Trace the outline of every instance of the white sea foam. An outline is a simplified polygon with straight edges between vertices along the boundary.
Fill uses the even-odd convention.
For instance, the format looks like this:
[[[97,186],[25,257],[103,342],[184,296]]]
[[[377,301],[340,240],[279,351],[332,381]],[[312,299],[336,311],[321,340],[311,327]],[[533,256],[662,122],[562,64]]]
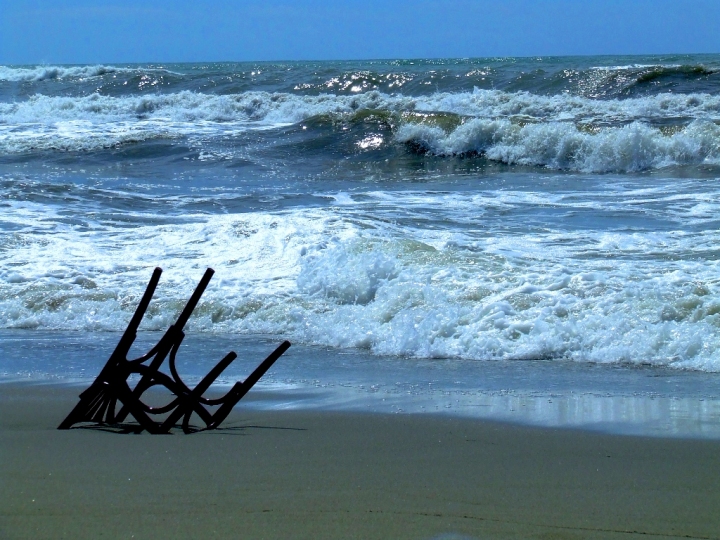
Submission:
[[[21,82],[34,82],[58,79],[83,79],[103,76],[108,74],[123,73],[153,72],[162,71],[158,69],[138,68],[98,65],[76,66],[48,66],[20,67],[0,66],[0,81]]]
[[[300,342],[369,349],[378,354],[489,359],[571,358],[578,361],[648,363],[720,372],[720,315],[718,262],[709,256],[720,242],[718,231],[577,231],[572,234],[549,230],[510,233],[482,228],[483,199],[508,208],[536,204],[571,205],[571,199],[548,194],[544,200],[500,192],[473,195],[406,193],[365,194],[368,204],[381,202],[399,215],[441,207],[455,219],[479,225],[465,229],[420,229],[363,211],[362,204],[237,215],[186,215],[164,225],[119,226],[85,216],[82,226],[68,225],[63,214],[34,203],[14,203],[4,219],[13,223],[15,230],[0,241],[4,262],[0,272],[0,326],[82,330],[123,329],[153,267],[159,264],[167,269],[144,327],[162,329],[170,324],[207,265],[218,272],[190,324],[193,331],[282,334]],[[717,197],[678,200],[680,215],[703,203],[699,217],[718,209]],[[636,200],[654,195],[639,191]]]
[[[353,97],[328,95],[314,96],[300,96],[262,92],[249,92],[231,95],[204,94],[188,91],[182,91],[177,93],[116,97],[94,94],[78,97],[68,97],[35,95],[24,101],[0,104],[0,120],[6,124],[33,122],[76,121],[110,121],[161,118],[185,122],[209,122],[262,121],[268,123],[294,123],[316,115],[338,113],[350,113],[360,109],[402,109],[408,100],[389,96],[374,92]]]
[[[208,121],[212,122],[255,121],[295,123],[316,115],[353,113],[359,110],[377,109],[395,112],[441,112],[488,119],[509,118],[549,121],[594,121],[602,123],[628,122],[643,119],[691,118],[720,120],[720,97],[706,94],[665,94],[622,100],[596,100],[567,95],[541,96],[523,92],[510,93],[499,91],[477,89],[473,92],[445,93],[414,97],[385,94],[373,91],[351,96],[320,95],[308,96],[279,93],[255,92],[227,95],[202,94],[188,91],[166,94],[116,97],[93,94],[77,97],[35,95],[24,101],[0,104],[0,119],[3,123],[50,122],[64,120],[113,121],[152,117],[167,118],[177,121]]]
[[[452,112],[463,115],[493,119],[514,117],[548,121],[583,121],[604,123],[627,122],[640,119],[658,119],[683,117],[720,119],[720,97],[706,94],[694,94],[684,95],[668,93],[636,98],[604,100],[591,99],[567,94],[546,96],[522,92],[509,93],[495,90],[483,90],[477,89],[471,93],[440,93],[417,99],[415,106],[417,110]]]
[[[720,162],[720,126],[710,121],[695,121],[680,131],[669,135],[663,134],[661,130],[638,122],[622,127],[608,127],[589,134],[573,124],[564,122],[518,125],[507,120],[490,120],[474,119],[464,123],[449,133],[437,127],[420,124],[404,124],[395,135],[396,140],[437,155],[460,155],[470,153],[480,153],[493,160],[509,164],[534,165],[557,169],[567,169],[588,172],[631,172],[677,165],[687,165]]]
[[[452,155],[479,152],[491,159],[507,163],[586,171],[632,171],[684,164],[716,163],[720,154],[716,121],[720,119],[720,97],[707,95],[679,95],[665,94],[634,99],[601,101],[569,96],[540,96],[524,93],[477,90],[471,93],[442,93],[421,97],[409,97],[370,92],[353,96],[305,96],[251,92],[233,95],[209,95],[186,91],[168,94],[116,97],[93,94],[81,97],[54,97],[36,95],[24,101],[0,104],[0,150],[9,154],[36,150],[88,150],[150,139],[198,135],[223,136],[247,130],[292,124],[323,115],[351,115],[363,110],[382,110],[395,114],[412,113],[417,115],[396,121],[395,140],[438,155]],[[432,113],[459,115],[462,123],[451,132],[415,113]],[[681,127],[663,131],[650,123],[683,118]]]
[[[675,69],[683,67],[681,64],[640,64],[636,63],[634,64],[607,66],[594,66],[590,68],[591,70],[606,71],[623,71],[652,68],[657,69]]]

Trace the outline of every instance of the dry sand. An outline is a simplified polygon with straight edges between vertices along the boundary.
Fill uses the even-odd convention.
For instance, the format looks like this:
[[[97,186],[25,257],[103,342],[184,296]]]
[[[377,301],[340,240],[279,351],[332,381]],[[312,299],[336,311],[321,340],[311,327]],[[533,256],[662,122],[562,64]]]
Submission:
[[[389,415],[302,411],[256,412],[237,408],[225,423],[226,429],[185,436],[124,435],[89,429],[62,431],[54,429],[76,402],[77,387],[4,385],[0,386],[0,539],[88,538],[334,538],[446,538],[582,539],[587,538],[720,538],[720,442],[614,436],[571,430],[544,429],[430,415]]]

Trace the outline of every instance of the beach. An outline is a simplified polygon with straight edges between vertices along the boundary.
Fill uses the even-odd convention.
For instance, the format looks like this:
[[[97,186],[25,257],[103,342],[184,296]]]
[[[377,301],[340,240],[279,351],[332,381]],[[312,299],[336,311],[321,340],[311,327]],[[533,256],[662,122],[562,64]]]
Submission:
[[[125,435],[94,429],[56,430],[56,426],[75,404],[79,388],[54,384],[3,384],[0,401],[0,537],[9,539],[76,538],[451,538],[719,538],[720,472],[720,441],[609,435],[569,429],[541,428],[449,416],[294,410],[264,411],[238,406],[220,430],[188,435]]]

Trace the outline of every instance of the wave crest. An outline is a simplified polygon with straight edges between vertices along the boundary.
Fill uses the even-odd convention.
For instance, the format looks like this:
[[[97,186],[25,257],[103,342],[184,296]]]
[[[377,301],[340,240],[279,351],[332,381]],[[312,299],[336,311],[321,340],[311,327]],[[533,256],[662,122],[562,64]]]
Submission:
[[[705,94],[667,94],[622,100],[596,100],[566,95],[540,96],[524,92],[509,93],[495,90],[476,90],[472,92],[444,93],[415,97],[386,94],[374,91],[351,96],[324,95],[310,96],[256,91],[227,95],[205,94],[189,91],[138,96],[113,97],[94,94],[78,97],[35,95],[24,101],[0,104],[0,122],[7,124],[30,122],[51,122],[61,120],[128,120],[140,117],[155,116],[181,121],[227,122],[232,121],[262,121],[268,123],[295,123],[316,115],[349,114],[372,109],[393,112],[438,112],[485,118],[523,118],[546,121],[593,121],[611,124],[639,120],[690,118],[720,119],[720,96]]]
[[[35,150],[88,150],[161,137],[222,136],[251,129],[285,126],[314,119],[361,123],[380,122],[393,131],[395,140],[417,151],[442,156],[478,154],[503,163],[595,172],[636,171],[669,166],[716,163],[720,155],[717,143],[719,133],[715,122],[720,122],[720,96],[701,94],[678,95],[667,94],[631,99],[602,101],[570,96],[539,96],[527,93],[477,90],[470,93],[440,93],[422,97],[395,96],[373,91],[351,96],[322,95],[308,96],[256,91],[230,95],[211,95],[188,91],[138,96],[113,97],[96,94],[80,97],[53,97],[37,94],[22,102],[0,104],[0,149],[10,154]],[[326,129],[327,121],[308,124],[313,129]]]
[[[678,165],[716,164],[720,162],[720,126],[708,121],[695,121],[680,131],[667,135],[661,130],[636,122],[623,127],[602,128],[595,132],[582,130],[574,124],[561,122],[521,125],[505,120],[471,119],[449,133],[437,127],[420,124],[405,124],[395,134],[396,141],[407,145],[415,151],[444,156],[479,154],[491,160],[513,165],[540,166],[555,169],[565,169],[586,172],[632,172]]]
[[[137,68],[130,68],[100,65],[95,65],[91,66],[55,66],[17,67],[0,66],[0,81],[17,82],[35,82],[58,79],[80,79],[96,77],[100,77],[108,74],[119,73],[132,73],[144,70]]]
[[[130,227],[121,225],[81,234],[65,226],[60,213],[50,221],[41,207],[24,204],[25,213],[14,212],[15,220],[54,228],[52,251],[47,248],[43,233],[21,233],[7,257],[9,264],[0,271],[0,327],[78,330],[122,330],[158,259],[173,268],[157,291],[153,309],[143,322],[143,329],[164,330],[184,304],[200,273],[198,259],[214,267],[223,279],[208,289],[192,318],[192,331],[282,334],[300,342],[339,347],[365,347],[378,354],[479,359],[518,359],[561,358],[608,363],[641,362],[718,372],[720,304],[717,300],[717,265],[694,254],[713,251],[718,239],[715,230],[702,235],[590,231],[573,243],[563,242],[564,233],[473,236],[433,231],[400,230],[354,212],[304,209],[276,214],[191,216],[196,222]],[[397,193],[391,195],[401,206],[421,195]],[[640,253],[665,254],[641,265]],[[435,203],[453,209],[451,199]]]

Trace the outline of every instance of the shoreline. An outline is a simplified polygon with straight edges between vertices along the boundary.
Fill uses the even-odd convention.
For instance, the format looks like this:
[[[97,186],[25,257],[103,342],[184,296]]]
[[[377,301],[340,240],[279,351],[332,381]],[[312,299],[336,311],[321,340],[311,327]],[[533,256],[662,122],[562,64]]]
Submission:
[[[659,367],[593,364],[558,360],[515,361],[477,361],[453,359],[425,359],[375,356],[366,351],[333,349],[295,344],[282,356],[243,401],[243,406],[260,411],[290,410],[428,414],[506,422],[542,427],[575,428],[606,433],[720,440],[720,399],[716,390],[720,385],[720,373],[695,372]],[[20,331],[0,330],[0,384],[48,384],[88,386],[99,372],[120,336],[116,333],[84,333],[55,331]],[[201,379],[230,349],[238,352],[238,359],[222,374],[214,387],[221,390],[245,378],[278,343],[278,337],[262,336],[207,335],[202,333],[189,335],[179,353],[178,371],[190,385]],[[143,332],[138,335],[136,353],[141,354],[158,339],[158,333]]]
[[[535,538],[719,538],[720,520],[716,510],[720,502],[720,441],[623,436],[568,429],[539,428],[484,420],[436,415],[363,414],[349,411],[261,410],[238,406],[219,430],[184,436],[121,435],[95,429],[56,430],[56,426],[77,401],[77,387],[3,384],[0,395],[0,536],[4,538],[193,538]]]
[[[593,393],[536,395],[524,390],[469,394],[465,392],[444,396],[448,404],[444,407],[412,396],[400,395],[384,398],[355,389],[301,388],[289,389],[264,388],[258,383],[235,408],[249,413],[287,413],[371,415],[430,417],[504,424],[526,428],[568,430],[619,436],[647,437],[662,439],[678,439],[720,441],[720,419],[720,401],[694,398],[679,398],[651,396],[597,395]],[[3,388],[18,389],[26,388],[30,391],[69,392],[77,396],[92,383],[92,379],[68,381],[64,380],[40,380],[24,381],[0,379],[0,394]],[[221,395],[229,390],[230,385],[213,385],[208,393]],[[158,404],[167,402],[166,396],[158,396]],[[577,420],[578,415],[587,420],[583,424]],[[588,422],[587,418],[596,418],[596,422]],[[465,398],[462,404],[456,397]]]

